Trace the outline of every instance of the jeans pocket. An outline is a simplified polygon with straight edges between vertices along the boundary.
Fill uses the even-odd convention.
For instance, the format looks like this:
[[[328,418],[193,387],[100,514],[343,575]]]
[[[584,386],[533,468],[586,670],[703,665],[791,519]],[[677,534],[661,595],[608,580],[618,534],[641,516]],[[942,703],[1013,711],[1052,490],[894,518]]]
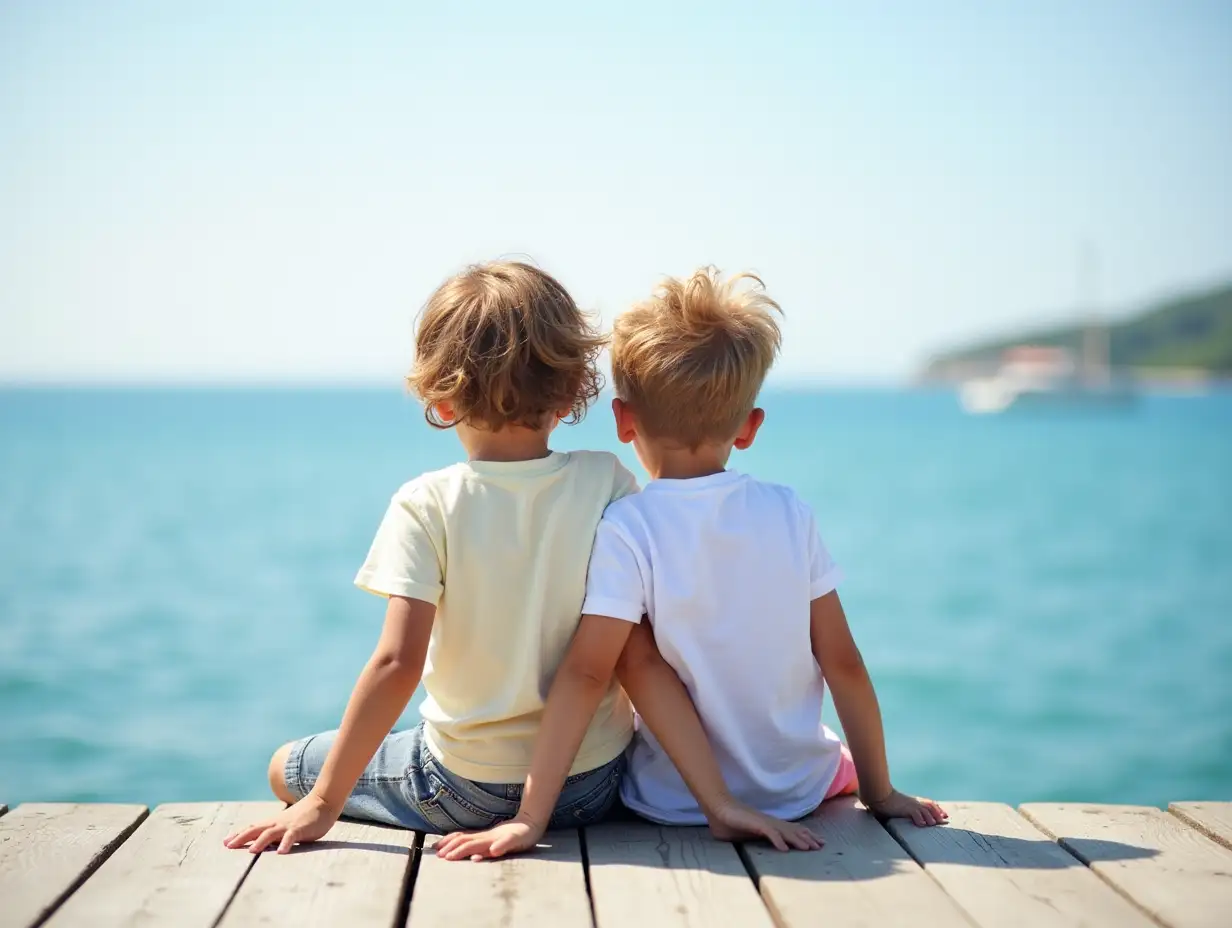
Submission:
[[[463,786],[453,784],[436,770],[425,768],[425,779],[429,789],[428,795],[418,803],[421,816],[442,834],[489,828],[512,817],[517,812],[517,804],[491,796],[477,789],[469,791]]]
[[[424,819],[442,834],[446,834],[458,831],[482,830],[500,822],[502,818],[476,809],[450,792],[447,787],[442,787],[431,797],[420,803],[420,812]]]
[[[614,762],[607,767],[599,769],[603,772],[593,777],[593,785],[580,796],[558,805],[554,812],[550,822],[550,828],[573,828],[591,825],[599,822],[611,808],[618,796],[623,764]]]

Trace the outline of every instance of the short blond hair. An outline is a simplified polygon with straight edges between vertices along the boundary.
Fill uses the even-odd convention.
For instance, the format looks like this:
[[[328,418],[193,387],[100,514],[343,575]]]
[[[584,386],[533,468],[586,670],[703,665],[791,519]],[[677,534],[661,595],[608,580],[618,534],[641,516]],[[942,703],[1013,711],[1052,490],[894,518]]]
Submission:
[[[618,396],[631,407],[647,437],[671,441],[695,449],[705,443],[731,441],[754,406],[766,376],[781,346],[781,331],[774,315],[782,310],[765,292],[761,278],[746,272],[724,281],[715,268],[698,269],[688,280],[669,278],[663,281],[652,297],[617,317],[612,338],[612,372]]]
[[[597,397],[603,383],[595,362],[606,341],[560,283],[546,272],[522,262],[501,261],[474,265],[443,283],[429,298],[417,322],[415,363],[406,383],[425,405],[425,417],[434,427],[445,428],[461,422],[492,430],[511,425],[539,428],[565,409],[571,422],[582,419],[589,404]],[[454,420],[444,422],[435,407],[444,401],[453,405]]]

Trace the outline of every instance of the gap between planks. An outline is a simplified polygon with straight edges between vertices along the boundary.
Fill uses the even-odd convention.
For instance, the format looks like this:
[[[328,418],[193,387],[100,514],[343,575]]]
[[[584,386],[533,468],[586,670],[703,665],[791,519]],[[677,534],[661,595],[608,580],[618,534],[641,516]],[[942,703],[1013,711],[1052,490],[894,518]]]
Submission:
[[[482,864],[438,862],[420,834],[344,821],[325,843],[287,856],[268,854],[254,861],[221,847],[222,832],[270,804],[209,803],[160,806],[147,820],[144,806],[28,805],[0,817],[0,926],[28,928],[48,917],[50,927],[123,924],[171,910],[159,896],[193,900],[176,910],[177,917],[197,913],[184,924],[233,928],[292,914],[298,923],[427,926],[459,923],[610,928],[733,923],[790,927],[812,924],[824,908],[827,925],[884,924],[1072,925],[1147,924],[1122,895],[1166,925],[1182,928],[1215,925],[1232,901],[1219,893],[1232,853],[1189,827],[1187,813],[1217,823],[1232,804],[1177,803],[1169,816],[1157,809],[1098,806],[1025,806],[1039,828],[1007,807],[986,803],[953,803],[950,826],[922,831],[902,822],[883,828],[852,799],[828,803],[813,819],[827,840],[825,851],[783,855],[759,844],[737,848],[712,840],[704,829],[661,828],[645,823],[603,825],[579,832],[551,833],[535,855]],[[142,884],[144,873],[154,876],[129,902],[119,887]],[[1093,837],[1068,823],[1102,820]],[[18,866],[37,891],[22,887]],[[1045,836],[1057,827],[1060,847]],[[1093,874],[1067,854],[1091,863]]]
[[[633,928],[646,925],[703,926],[730,924],[760,928],[773,928],[773,922],[734,845],[715,840],[706,828],[652,825],[648,823],[613,823],[587,827],[584,836],[588,853],[589,879],[596,928]]]
[[[285,855],[269,852],[259,855],[217,923],[222,928],[256,925],[293,924],[300,926],[322,926],[345,925],[349,928],[384,928],[397,923],[404,909],[414,854],[419,838],[416,832],[388,826],[345,820],[336,823],[326,838]]]
[[[0,928],[26,928],[39,924],[88,878],[148,815],[148,809],[142,805],[26,803],[0,818],[0,897],[5,903],[0,909]]]
[[[576,830],[548,832],[531,854],[480,862],[439,860],[434,853],[435,834],[426,836],[410,901],[407,928],[455,928],[459,925],[498,925],[509,928],[592,928],[591,911],[582,862],[580,836]]]
[[[1169,812],[1213,840],[1232,850],[1232,802],[1174,802],[1169,805]]]
[[[938,884],[980,926],[1003,928],[1075,928],[1081,926],[1148,928],[1155,924],[1057,843],[1006,804],[991,803],[944,802],[950,823],[939,828],[918,828],[905,819],[888,822],[887,829]]]
[[[1106,882],[1157,921],[1171,928],[1228,928],[1228,913],[1232,911],[1232,852],[1178,819],[1156,807],[1085,804],[1027,804],[1020,808],[1024,815],[1086,864]]]
[[[782,928],[804,928],[818,923],[818,913],[824,912],[827,928],[850,926],[971,926],[966,913],[941,887],[853,797],[828,801],[808,819],[825,841],[820,851],[783,853],[761,844],[745,844],[740,851],[776,924]]]
[[[277,802],[245,803],[179,803],[159,805],[140,826],[49,919],[47,928],[107,928],[144,923],[174,924],[183,928],[213,928],[256,861],[253,856],[224,846],[223,841],[231,833],[277,813],[283,807]]]

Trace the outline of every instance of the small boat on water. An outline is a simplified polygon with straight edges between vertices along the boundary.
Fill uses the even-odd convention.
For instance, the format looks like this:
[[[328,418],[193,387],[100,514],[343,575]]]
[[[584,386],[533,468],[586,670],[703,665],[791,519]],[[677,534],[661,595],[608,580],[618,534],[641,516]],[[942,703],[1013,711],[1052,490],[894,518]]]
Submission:
[[[1017,408],[1100,406],[1124,406],[1133,402],[1137,394],[1129,381],[1113,376],[1106,366],[1077,364],[1070,350],[1058,347],[1027,345],[1009,349],[1003,354],[999,369],[990,376],[971,379],[961,384],[959,396],[964,409],[969,413],[980,414],[1000,413]]]
[[[1088,306],[1089,321],[1082,336],[1080,360],[1070,348],[1053,345],[1021,345],[1009,348],[1002,354],[998,368],[990,375],[967,380],[960,387],[960,402],[968,412],[978,414],[998,413],[1021,408],[1096,408],[1129,406],[1136,398],[1137,392],[1132,381],[1115,373],[1111,365],[1110,331],[1095,309],[1095,284],[1097,261],[1094,249],[1088,245],[1080,253],[1078,268],[1079,305]]]

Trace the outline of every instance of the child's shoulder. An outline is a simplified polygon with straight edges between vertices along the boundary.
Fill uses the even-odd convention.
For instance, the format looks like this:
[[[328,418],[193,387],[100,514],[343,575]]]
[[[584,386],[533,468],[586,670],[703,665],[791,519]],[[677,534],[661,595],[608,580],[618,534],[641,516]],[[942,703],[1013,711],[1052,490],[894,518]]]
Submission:
[[[550,473],[571,472],[570,492],[583,496],[601,498],[604,504],[636,492],[638,488],[636,479],[614,454],[604,451],[588,451],[584,450],[553,454],[559,463]],[[424,473],[404,483],[394,494],[394,501],[421,507],[448,506],[462,496],[469,495],[474,488],[476,473],[474,468],[464,463],[457,463],[441,469]],[[536,476],[541,477],[546,475],[540,470]]]
[[[394,500],[399,502],[424,504],[439,498],[441,491],[450,486],[460,483],[465,478],[465,467],[461,464],[454,464],[447,467],[423,473],[403,483],[393,494]]]
[[[638,487],[636,479],[615,454],[605,451],[581,450],[568,452],[569,465],[579,470],[586,480],[587,485],[593,485],[599,493],[607,493],[611,501],[617,501],[637,492]]]
[[[764,480],[751,476],[745,475],[744,479],[749,487],[756,493],[759,498],[768,501],[775,501],[787,506],[808,510],[808,504],[803,500],[795,489],[788,485]]]
[[[811,526],[815,520],[812,507],[804,500],[794,488],[788,485],[748,477],[751,501],[757,510],[771,517],[780,517],[797,526]]]
[[[600,450],[576,450],[565,453],[572,466],[593,470],[600,473],[615,473],[627,470],[614,453]]]

